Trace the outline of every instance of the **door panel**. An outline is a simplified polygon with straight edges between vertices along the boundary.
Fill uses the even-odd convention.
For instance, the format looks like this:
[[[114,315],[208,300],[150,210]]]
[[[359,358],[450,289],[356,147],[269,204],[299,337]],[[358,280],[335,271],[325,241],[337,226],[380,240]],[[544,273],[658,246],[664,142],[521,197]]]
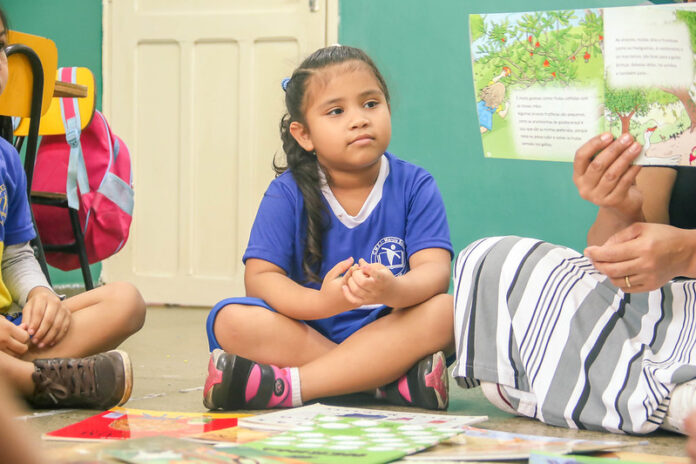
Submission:
[[[242,257],[258,204],[273,175],[272,157],[282,151],[277,128],[283,112],[282,78],[288,76],[304,57],[319,47],[336,41],[337,0],[319,0],[317,11],[310,11],[308,0],[197,0],[118,0],[105,4],[104,107],[113,128],[128,144],[134,162],[135,210],[129,241],[121,252],[104,263],[102,276],[105,281],[129,280],[138,286],[148,302],[208,306],[227,296],[244,295]]]

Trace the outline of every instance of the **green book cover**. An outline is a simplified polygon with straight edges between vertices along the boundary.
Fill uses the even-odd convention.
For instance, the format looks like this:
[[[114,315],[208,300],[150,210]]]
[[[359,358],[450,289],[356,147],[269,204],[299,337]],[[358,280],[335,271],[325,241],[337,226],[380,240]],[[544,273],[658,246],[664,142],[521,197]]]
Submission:
[[[408,454],[424,449],[461,432],[461,428],[442,426],[428,426],[367,419],[330,416],[319,416],[311,423],[298,426],[288,431],[263,440],[243,445],[261,451],[317,464],[360,464],[383,463],[396,460]]]

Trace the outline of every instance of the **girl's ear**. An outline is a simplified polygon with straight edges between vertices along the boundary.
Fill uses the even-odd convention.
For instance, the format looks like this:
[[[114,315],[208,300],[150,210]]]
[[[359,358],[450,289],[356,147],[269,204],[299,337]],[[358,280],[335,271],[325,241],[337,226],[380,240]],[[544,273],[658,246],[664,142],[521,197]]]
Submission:
[[[293,137],[297,142],[305,151],[312,152],[314,149],[313,143],[312,143],[309,132],[305,126],[297,121],[290,122],[289,128],[290,132]]]

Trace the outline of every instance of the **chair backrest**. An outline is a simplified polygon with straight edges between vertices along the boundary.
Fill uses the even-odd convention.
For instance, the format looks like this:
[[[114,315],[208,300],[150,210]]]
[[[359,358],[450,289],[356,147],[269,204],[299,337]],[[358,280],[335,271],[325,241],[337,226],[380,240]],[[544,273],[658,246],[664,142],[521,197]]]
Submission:
[[[86,97],[75,98],[76,108],[80,114],[81,129],[87,128],[94,114],[96,101],[95,94],[95,79],[93,74],[90,69],[83,67],[77,67],[73,68],[59,68],[56,72],[55,80],[58,82],[73,82],[86,88]],[[39,135],[53,135],[64,134],[65,130],[62,118],[60,101],[60,97],[55,97],[50,100],[49,106],[41,118],[39,129]],[[13,134],[16,136],[27,136],[30,124],[30,118],[23,118]],[[67,73],[71,75],[63,75]]]
[[[29,58],[23,53],[13,53],[8,56],[9,77],[6,87],[7,91],[0,95],[0,115],[26,117],[31,116],[31,106],[34,77]],[[8,31],[8,44],[21,44],[30,48],[39,57],[43,70],[43,89],[41,102],[42,114],[47,111],[54,92],[55,80],[58,58],[57,48],[52,40],[34,35],[13,31]]]

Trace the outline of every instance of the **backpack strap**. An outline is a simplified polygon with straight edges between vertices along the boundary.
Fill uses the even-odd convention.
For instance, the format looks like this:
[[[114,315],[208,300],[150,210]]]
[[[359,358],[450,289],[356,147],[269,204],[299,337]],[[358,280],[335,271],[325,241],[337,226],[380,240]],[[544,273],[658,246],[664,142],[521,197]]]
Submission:
[[[66,140],[70,148],[68,168],[66,183],[66,191],[68,206],[73,209],[78,210],[79,206],[78,187],[81,193],[86,193],[90,190],[85,162],[80,141],[81,131],[81,123],[78,103],[76,98],[60,98],[61,115],[66,136]],[[76,83],[76,67],[66,67],[60,68],[59,73],[62,81]]]

